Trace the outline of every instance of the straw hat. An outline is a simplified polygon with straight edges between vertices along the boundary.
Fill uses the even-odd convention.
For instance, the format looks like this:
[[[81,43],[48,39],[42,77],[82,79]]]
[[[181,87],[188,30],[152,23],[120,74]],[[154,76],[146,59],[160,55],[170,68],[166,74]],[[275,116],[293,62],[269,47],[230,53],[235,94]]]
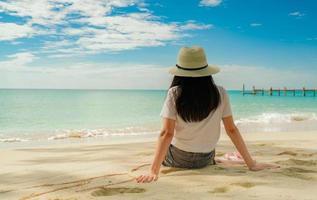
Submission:
[[[217,73],[221,70],[217,66],[209,65],[208,65],[205,53],[203,48],[196,46],[192,46],[194,47],[185,47],[181,48],[178,55],[177,62],[176,66],[169,68],[169,73],[170,73],[177,76],[192,77],[197,77],[206,76]]]

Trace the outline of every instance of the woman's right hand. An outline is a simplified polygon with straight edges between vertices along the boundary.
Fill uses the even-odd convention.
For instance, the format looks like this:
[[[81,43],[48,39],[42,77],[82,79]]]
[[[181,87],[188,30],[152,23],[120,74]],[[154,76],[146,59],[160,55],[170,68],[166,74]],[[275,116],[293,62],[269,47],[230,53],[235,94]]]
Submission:
[[[264,163],[255,163],[252,167],[248,168],[252,171],[258,171],[266,169],[273,169],[280,168],[280,166],[279,165]]]
[[[157,181],[158,179],[158,173],[152,172],[150,172],[150,173],[138,176],[135,180],[138,182],[136,183],[149,183],[153,181]]]

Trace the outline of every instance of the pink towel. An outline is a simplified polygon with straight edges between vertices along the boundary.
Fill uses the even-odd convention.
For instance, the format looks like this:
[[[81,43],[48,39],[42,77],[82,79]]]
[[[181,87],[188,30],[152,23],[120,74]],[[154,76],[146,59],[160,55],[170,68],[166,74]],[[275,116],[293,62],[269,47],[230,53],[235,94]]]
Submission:
[[[227,153],[222,157],[214,159],[217,160],[215,161],[219,163],[230,164],[243,164],[245,163],[240,153],[238,152],[229,152]]]
[[[224,158],[228,159],[226,160],[237,161],[244,161],[240,153],[238,152],[228,152],[230,153],[226,153],[224,156]]]

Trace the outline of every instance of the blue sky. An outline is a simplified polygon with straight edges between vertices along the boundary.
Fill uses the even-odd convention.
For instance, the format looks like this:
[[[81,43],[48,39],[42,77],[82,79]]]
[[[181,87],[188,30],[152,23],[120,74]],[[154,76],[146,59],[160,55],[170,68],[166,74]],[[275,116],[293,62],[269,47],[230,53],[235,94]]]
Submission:
[[[126,88],[159,89],[167,88],[172,77],[167,74],[167,67],[174,65],[179,47],[197,45],[205,48],[209,63],[218,65],[222,72],[214,76],[217,83],[231,89],[240,89],[243,83],[260,87],[303,87],[317,87],[317,19],[317,2],[313,0],[292,0],[284,1],[266,0],[190,0],[186,1],[176,0],[170,1],[128,0],[28,0],[0,1],[0,88]]]

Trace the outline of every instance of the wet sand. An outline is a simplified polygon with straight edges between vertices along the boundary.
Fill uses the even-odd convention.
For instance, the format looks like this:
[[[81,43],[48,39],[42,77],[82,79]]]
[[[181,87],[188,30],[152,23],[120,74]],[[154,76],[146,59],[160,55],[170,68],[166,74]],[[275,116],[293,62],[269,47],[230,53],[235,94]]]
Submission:
[[[104,145],[100,142],[95,144],[80,144],[67,146],[66,144],[61,146],[53,145],[45,147],[11,149],[1,150],[0,181],[0,199],[40,199],[69,200],[92,199],[244,199],[284,199],[290,200],[294,199],[313,200],[317,195],[316,187],[317,183],[317,132],[295,133],[256,133],[243,135],[251,153],[257,161],[279,164],[282,168],[257,172],[248,171],[244,165],[232,165],[218,164],[214,166],[210,166],[197,170],[190,170],[162,167],[159,180],[150,184],[139,184],[134,181],[134,177],[147,171],[153,157],[155,142],[143,142],[137,143]],[[218,157],[235,150],[228,137],[223,134],[216,150]]]

